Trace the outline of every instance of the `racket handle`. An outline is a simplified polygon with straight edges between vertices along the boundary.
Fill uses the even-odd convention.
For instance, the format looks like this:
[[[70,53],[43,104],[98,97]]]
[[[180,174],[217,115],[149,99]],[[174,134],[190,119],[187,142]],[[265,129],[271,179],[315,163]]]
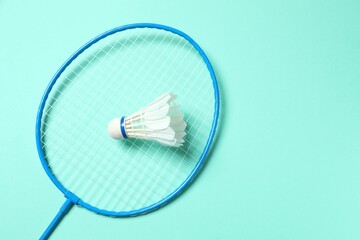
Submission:
[[[51,234],[60,222],[62,219],[67,213],[74,205],[74,203],[72,200],[68,199],[67,199],[60,209],[58,213],[47,228],[40,238],[40,240],[45,240],[49,238]]]

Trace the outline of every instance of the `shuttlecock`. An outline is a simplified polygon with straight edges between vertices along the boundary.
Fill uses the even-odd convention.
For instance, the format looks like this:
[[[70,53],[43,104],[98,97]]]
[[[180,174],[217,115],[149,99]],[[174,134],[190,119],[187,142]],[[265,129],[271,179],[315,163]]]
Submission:
[[[108,132],[111,137],[115,139],[122,139],[133,138],[151,140],[158,142],[163,145],[175,147],[180,147],[184,141],[186,124],[187,123],[183,120],[184,116],[180,111],[180,106],[173,101],[177,98],[172,92],[167,92],[149,104],[131,115],[113,119],[108,125]]]

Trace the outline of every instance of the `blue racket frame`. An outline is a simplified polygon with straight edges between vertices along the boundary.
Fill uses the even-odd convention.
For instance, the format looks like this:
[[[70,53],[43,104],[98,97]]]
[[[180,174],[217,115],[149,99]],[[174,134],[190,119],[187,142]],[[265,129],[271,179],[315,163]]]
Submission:
[[[215,74],[209,59],[199,45],[188,35],[181,31],[171,27],[163,25],[151,23],[136,23],[117,27],[103,33],[91,40],[79,49],[68,59],[65,62],[56,73],[47,87],[41,100],[38,110],[36,124],[36,141],[38,153],[41,163],[45,171],[54,184],[64,193],[66,200],[59,212],[44,233],[40,239],[47,239],[66,213],[69,211],[74,204],[82,206],[89,210],[102,215],[117,217],[129,217],[144,214],[155,210],[169,202],[177,196],[189,185],[201,168],[209,151],[214,138],[218,122],[219,115],[220,99],[218,86]],[[62,73],[72,62],[76,58],[85,50],[100,40],[115,33],[126,30],[137,28],[155,28],[171,32],[185,38],[200,54],[206,64],[212,79],[215,105],[212,126],[207,142],[198,162],[192,171],[182,184],[177,189],[162,200],[147,207],[136,210],[119,212],[103,210],[93,206],[83,201],[73,193],[69,191],[56,179],[48,165],[48,163],[44,156],[41,140],[41,121],[45,104],[49,94],[57,80]]]

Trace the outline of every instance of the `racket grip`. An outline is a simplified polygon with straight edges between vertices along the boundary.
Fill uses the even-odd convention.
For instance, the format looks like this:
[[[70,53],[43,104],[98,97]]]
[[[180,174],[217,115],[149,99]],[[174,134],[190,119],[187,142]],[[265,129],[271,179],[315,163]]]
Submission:
[[[40,240],[47,240],[50,236],[54,230],[61,221],[62,219],[74,205],[74,203],[72,200],[68,199],[67,198],[65,202],[62,206],[59,211],[50,224],[40,238]]]

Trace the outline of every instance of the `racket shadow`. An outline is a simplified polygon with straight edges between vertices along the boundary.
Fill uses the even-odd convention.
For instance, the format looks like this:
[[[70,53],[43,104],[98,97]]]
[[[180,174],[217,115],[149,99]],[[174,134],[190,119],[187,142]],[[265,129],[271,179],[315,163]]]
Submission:
[[[224,98],[225,94],[222,94],[222,88],[223,90],[221,78],[222,79],[219,69],[216,69],[216,66],[213,66],[214,70],[217,74],[217,83],[219,88],[219,92],[220,96],[222,96],[220,100],[220,109],[221,113],[219,115],[218,123],[216,133],[213,140],[212,145],[215,146],[217,145],[222,137],[222,135],[220,134],[223,130],[225,124],[222,123],[224,123],[226,119],[227,109],[227,101],[225,97]],[[195,181],[196,179],[201,178],[203,169],[209,164],[211,163],[212,155],[213,155],[216,148],[217,147],[211,147],[206,157],[206,160],[198,171],[197,173],[192,179],[190,183],[186,185],[186,187],[182,189],[181,194],[180,193],[174,198],[170,201],[167,203],[170,203],[178,198],[181,198],[186,195],[187,189],[197,182],[199,182],[200,181]]]
[[[119,147],[124,147],[131,148],[135,151],[140,151],[146,149],[154,154],[168,154],[169,152],[175,154],[182,156],[188,155],[190,156],[195,151],[191,143],[190,145],[191,140],[187,139],[189,136],[189,132],[186,133],[188,134],[185,138],[185,142],[183,146],[178,148],[174,147],[167,147],[155,142],[150,142],[145,140],[137,139],[128,139],[125,141],[118,141]],[[212,147],[207,154],[206,160],[198,171],[196,175],[192,178],[190,183],[185,186],[182,191],[177,193],[176,197],[167,202],[166,205],[178,198],[180,198],[184,195],[186,195],[187,189],[192,186],[197,178],[201,178],[201,173],[206,166],[210,164],[212,156],[214,153],[215,147]],[[225,121],[226,113],[226,99],[223,97],[220,102],[221,114],[219,114],[219,122],[217,130],[212,144],[217,145],[222,136],[220,133],[223,131],[223,125],[226,125],[221,123]],[[179,164],[176,158],[169,158],[169,164],[175,166]],[[226,96],[221,94],[222,85],[221,82],[221,77],[217,76],[219,88],[220,96]],[[188,122],[187,130],[192,128],[191,123]],[[162,209],[160,207],[157,211]],[[197,159],[192,161],[198,161]],[[149,211],[145,214],[150,213]],[[219,71],[216,72],[219,73]]]

